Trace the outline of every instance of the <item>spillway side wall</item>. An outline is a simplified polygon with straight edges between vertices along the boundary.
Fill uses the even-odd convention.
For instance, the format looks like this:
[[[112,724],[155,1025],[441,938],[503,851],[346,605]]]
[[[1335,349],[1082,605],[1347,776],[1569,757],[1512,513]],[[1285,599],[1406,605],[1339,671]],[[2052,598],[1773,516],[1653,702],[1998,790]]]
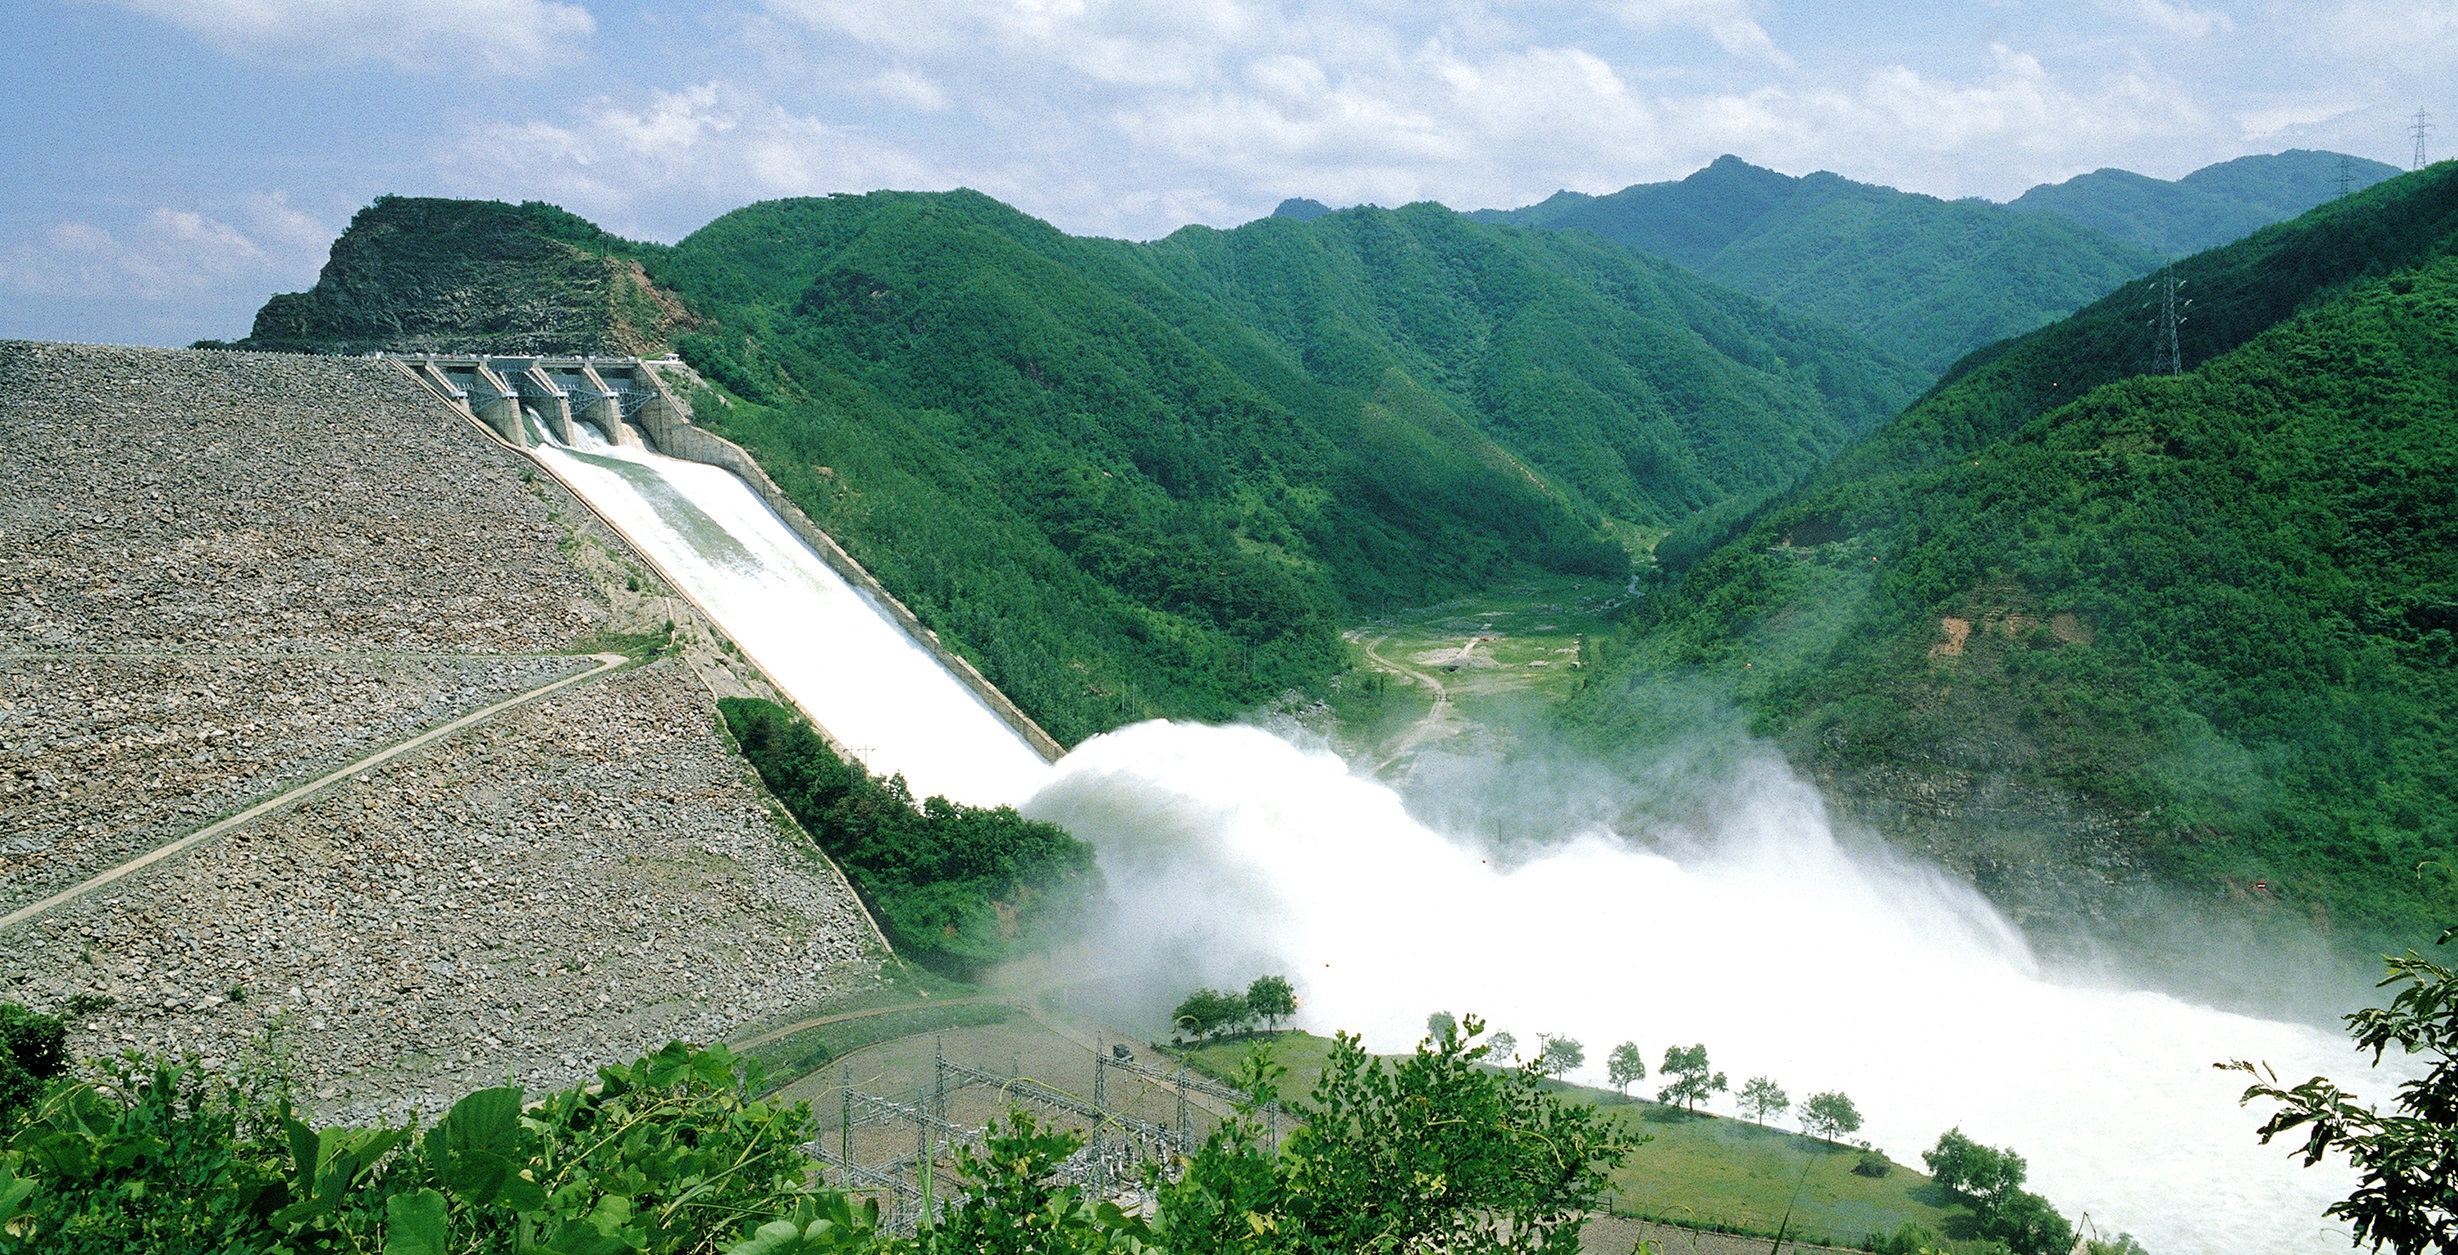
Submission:
[[[940,638],[800,509],[743,448],[692,423],[677,404],[644,406],[638,415],[657,451],[678,458],[722,467],[744,479],[770,508],[842,578],[875,598],[902,630],[928,650],[1046,760],[1055,762],[1066,750],[965,659],[944,645]]]

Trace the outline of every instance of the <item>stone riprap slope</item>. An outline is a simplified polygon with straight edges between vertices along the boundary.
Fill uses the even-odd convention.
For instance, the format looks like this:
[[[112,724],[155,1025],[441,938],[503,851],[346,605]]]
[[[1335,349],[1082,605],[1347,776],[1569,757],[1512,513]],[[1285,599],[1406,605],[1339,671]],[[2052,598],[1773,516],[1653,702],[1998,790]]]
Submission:
[[[508,1075],[555,1085],[676,1036],[707,1040],[872,979],[873,933],[843,879],[777,816],[752,773],[722,741],[710,691],[766,691],[597,519],[548,478],[380,364],[304,357],[0,343],[0,623],[0,910],[13,909],[424,730],[594,664],[574,650],[671,623],[685,654],[581,684],[456,733],[0,932],[0,997],[52,1011],[81,1007],[72,1048],[87,1056],[131,1045],[234,1062],[245,1044],[277,1020],[316,1101],[341,1118],[424,1107]]]
[[[558,549],[566,532],[553,516],[578,509],[517,491],[525,459],[456,428],[416,384],[381,362],[283,355],[124,349],[0,342],[0,467],[11,490],[0,501],[0,647],[495,652],[554,650],[603,618],[603,595]]]
[[[133,888],[59,909],[19,936],[0,939],[0,983],[39,1005],[61,1005],[81,991],[113,998],[113,1006],[85,1020],[78,1045],[89,1052],[128,1046],[231,1060],[278,1014],[323,1114],[332,1119],[394,1118],[510,1077],[532,1088],[587,1079],[597,1063],[681,1039],[717,1040],[741,1023],[822,1000],[836,985],[866,976],[860,912],[831,868],[785,841],[745,766],[711,734],[709,701],[681,661],[670,659],[547,699],[425,753],[352,779],[295,810],[203,847]]]
[[[15,909],[209,822],[461,714],[595,664],[590,658],[566,656],[410,656],[383,658],[296,655],[0,653],[0,913]]]

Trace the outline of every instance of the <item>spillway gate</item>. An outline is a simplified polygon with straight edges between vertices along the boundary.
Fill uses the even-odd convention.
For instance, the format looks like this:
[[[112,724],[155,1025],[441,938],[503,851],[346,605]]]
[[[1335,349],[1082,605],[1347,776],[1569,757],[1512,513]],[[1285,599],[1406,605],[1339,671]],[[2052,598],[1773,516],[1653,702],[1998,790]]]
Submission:
[[[662,434],[688,421],[688,409],[674,396],[662,373],[687,372],[680,360],[600,356],[522,356],[382,353],[375,356],[397,363],[447,401],[517,445],[529,445],[521,423],[525,412],[534,414],[564,445],[578,444],[572,424],[585,421],[598,428],[610,443],[632,447],[652,447]]]

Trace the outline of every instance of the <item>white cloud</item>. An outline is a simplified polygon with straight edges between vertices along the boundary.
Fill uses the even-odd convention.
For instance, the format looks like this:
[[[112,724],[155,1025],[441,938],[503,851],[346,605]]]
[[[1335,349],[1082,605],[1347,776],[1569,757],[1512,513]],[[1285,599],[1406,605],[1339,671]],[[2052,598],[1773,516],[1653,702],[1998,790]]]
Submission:
[[[1465,0],[1427,9],[1212,0],[1172,7],[1099,0],[922,0],[891,10],[854,0],[768,0],[787,24],[761,44],[773,67],[767,74],[609,98],[539,121],[486,125],[466,135],[439,172],[465,193],[551,197],[635,234],[677,234],[726,209],[762,196],[971,185],[1071,230],[1150,238],[1193,220],[1227,225],[1297,194],[1336,204],[1434,199],[1463,208],[1529,203],[1563,187],[1594,192],[1684,175],[1724,152],[1800,174],[1820,168],[1935,194],[2009,196],[2034,183],[2101,166],[2158,137],[2223,129],[2179,84],[2133,63],[2068,77],[2034,54],[1997,44],[1977,72],[1944,73],[1903,63],[1821,75],[1785,68],[1745,0],[1638,0],[1612,12],[1598,39],[1532,20],[1556,15],[1557,0]],[[1662,28],[1702,31],[1731,49],[1714,78],[1668,74],[1612,32]]]
[[[38,236],[0,251],[0,286],[32,296],[59,298],[131,297],[145,302],[176,302],[211,293],[242,281],[273,282],[308,274],[335,233],[289,205],[285,196],[275,193],[243,197],[238,208],[246,229],[191,208],[155,207],[115,230],[76,218],[56,222]]]
[[[1785,69],[1795,68],[1793,58],[1781,51],[1753,15],[1750,0],[1626,0],[1615,11],[1625,21],[1642,28],[1675,27],[1693,29],[1708,35],[1727,53],[1736,57],[1766,61]]]
[[[2277,14],[2283,28],[2293,33],[2293,47],[2300,51],[2316,50],[2333,59],[2351,59],[2360,70],[2359,79],[2374,78],[2388,73],[2448,66],[2458,61],[2458,0],[2337,0],[2309,6],[2282,3]]]
[[[2362,104],[2341,98],[2326,98],[2321,100],[2287,102],[2237,112],[2231,115],[2243,135],[2249,140],[2265,140],[2287,131],[2307,128],[2346,116],[2363,108]]]
[[[528,73],[571,58],[575,44],[594,33],[595,20],[583,5],[555,0],[318,0],[109,0],[124,7],[178,25],[225,52],[252,59],[324,65],[385,61],[412,70],[464,73],[472,64],[490,71]]]
[[[2235,22],[2226,12],[2213,9],[2199,9],[2169,0],[2101,0],[2101,7],[2114,15],[2139,21],[2167,34],[2194,39],[2206,38],[2216,33],[2235,30]]]
[[[604,98],[591,103],[572,121],[488,125],[465,134],[443,168],[470,195],[547,196],[584,215],[609,216],[618,229],[640,231],[634,209],[644,202],[687,201],[715,212],[761,198],[916,185],[931,179],[930,166],[856,131],[832,126],[725,83],[713,81],[674,91],[655,91],[643,104],[627,105]]]
[[[921,112],[934,113],[943,111],[949,107],[950,95],[945,87],[930,77],[902,69],[891,69],[872,78],[868,85],[871,91],[885,101]]]

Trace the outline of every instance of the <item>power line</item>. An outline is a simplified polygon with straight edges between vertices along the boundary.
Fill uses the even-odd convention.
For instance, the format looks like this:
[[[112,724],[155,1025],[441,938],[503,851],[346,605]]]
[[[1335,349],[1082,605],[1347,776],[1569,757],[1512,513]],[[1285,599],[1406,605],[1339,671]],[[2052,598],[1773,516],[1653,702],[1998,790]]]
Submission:
[[[2413,169],[2422,170],[2427,164],[2427,135],[2434,127],[2426,110],[2419,108],[2414,115],[2409,131],[2414,140],[2413,159]]]
[[[2153,373],[2175,375],[2183,373],[2179,328],[2186,319],[2185,312],[2193,302],[2178,299],[2178,293],[2187,283],[2171,274],[2159,279],[2159,315],[2153,324],[2157,330],[2152,368]]]

